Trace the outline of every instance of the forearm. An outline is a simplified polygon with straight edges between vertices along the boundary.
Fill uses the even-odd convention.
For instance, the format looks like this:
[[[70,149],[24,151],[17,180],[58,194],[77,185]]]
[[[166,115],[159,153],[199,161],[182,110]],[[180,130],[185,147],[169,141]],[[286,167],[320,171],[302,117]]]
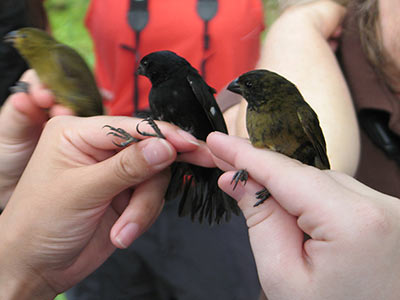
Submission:
[[[303,4],[319,1],[320,0],[277,0],[279,8],[282,11],[287,8],[294,5]],[[331,0],[341,5],[346,6],[349,2],[351,0]]]
[[[353,175],[356,171],[359,155],[359,135],[357,121],[350,94],[344,78],[334,54],[327,41],[328,37],[334,32],[345,13],[344,8],[330,1],[317,1],[323,5],[315,5],[310,9],[308,4],[301,7],[289,8],[270,28],[263,46],[259,67],[277,72],[296,84],[306,100],[318,114],[327,144],[328,154],[332,168]]]

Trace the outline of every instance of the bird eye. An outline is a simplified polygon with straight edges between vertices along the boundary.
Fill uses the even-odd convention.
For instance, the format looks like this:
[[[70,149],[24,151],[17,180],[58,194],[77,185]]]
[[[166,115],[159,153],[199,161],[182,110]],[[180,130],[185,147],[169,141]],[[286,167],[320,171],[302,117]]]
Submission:
[[[147,66],[148,65],[148,61],[147,60],[143,60],[142,63],[143,66]]]
[[[252,88],[253,84],[251,83],[253,82],[247,81],[246,80],[245,85],[247,88]]]

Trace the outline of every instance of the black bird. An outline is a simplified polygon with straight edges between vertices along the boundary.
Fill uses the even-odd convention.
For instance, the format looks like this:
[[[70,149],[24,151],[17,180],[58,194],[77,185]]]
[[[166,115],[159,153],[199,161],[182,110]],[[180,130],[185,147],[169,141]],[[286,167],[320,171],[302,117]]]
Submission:
[[[207,85],[197,70],[190,65],[185,59],[170,51],[157,51],[149,54],[142,58],[137,73],[146,76],[153,83],[149,96],[149,101],[151,112],[151,118],[164,121],[170,122],[189,132],[197,138],[205,141],[209,133],[216,131],[227,133],[227,128],[222,114],[213,95],[216,91]],[[216,168],[206,168],[176,161],[171,167],[172,177],[165,197],[167,201],[173,199],[179,199],[179,216],[190,215],[192,219],[198,218],[201,223],[203,219],[207,219],[210,224],[214,222],[218,223],[224,219],[228,221],[232,213],[239,214],[239,209],[235,200],[230,197],[217,187],[217,181],[222,171]],[[157,136],[163,137],[158,130],[154,122],[152,125],[157,132]],[[138,131],[142,134],[149,135],[149,134]]]
[[[246,126],[252,145],[258,148],[267,148],[279,152],[309,165],[322,169],[331,169],[326,152],[326,144],[319,122],[318,117],[311,107],[307,104],[296,86],[285,78],[273,72],[266,70],[254,70],[243,74],[228,86],[228,90],[243,96],[248,103],[246,117]],[[239,181],[247,181],[247,174],[246,170],[239,170],[231,181],[235,181],[234,189]],[[254,206],[259,205],[271,195],[264,189],[257,193],[258,202]]]

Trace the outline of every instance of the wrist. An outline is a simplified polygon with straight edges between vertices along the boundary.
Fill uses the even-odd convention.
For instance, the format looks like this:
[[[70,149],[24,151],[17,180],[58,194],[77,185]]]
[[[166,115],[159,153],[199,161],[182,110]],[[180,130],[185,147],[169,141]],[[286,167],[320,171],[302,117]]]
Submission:
[[[29,261],[29,257],[22,257],[18,254],[23,252],[21,252],[17,243],[13,243],[10,235],[4,232],[0,246],[0,299],[9,300],[22,300],[26,299],[33,300],[39,299],[43,300],[55,298],[57,294],[47,282],[26,262]],[[3,224],[5,216],[0,216],[0,229],[7,231],[7,227]]]
[[[6,275],[2,270],[0,273],[0,281],[1,285],[0,294],[0,299],[9,300],[22,300],[26,299],[33,300],[39,300],[54,299],[57,294],[46,284],[44,284],[42,279],[38,277],[37,273],[30,276],[21,276],[21,274],[13,274],[9,271]]]
[[[308,1],[309,3],[294,5],[285,10],[282,14],[282,16],[287,17],[294,26],[302,28],[304,27],[315,31],[322,35],[324,39],[328,39],[341,24],[346,12],[346,8],[334,1]]]

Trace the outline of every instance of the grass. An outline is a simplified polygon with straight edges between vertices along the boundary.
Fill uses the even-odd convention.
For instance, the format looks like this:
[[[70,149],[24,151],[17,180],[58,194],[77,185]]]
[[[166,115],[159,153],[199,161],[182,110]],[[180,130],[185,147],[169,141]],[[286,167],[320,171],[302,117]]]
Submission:
[[[57,300],[67,300],[65,296],[62,294],[60,295],[59,295],[54,299]]]
[[[51,30],[54,37],[61,42],[70,46],[78,51],[84,58],[92,68],[94,63],[93,46],[89,35],[84,25],[84,20],[87,8],[89,4],[90,0],[48,0],[44,2],[49,19]]]

